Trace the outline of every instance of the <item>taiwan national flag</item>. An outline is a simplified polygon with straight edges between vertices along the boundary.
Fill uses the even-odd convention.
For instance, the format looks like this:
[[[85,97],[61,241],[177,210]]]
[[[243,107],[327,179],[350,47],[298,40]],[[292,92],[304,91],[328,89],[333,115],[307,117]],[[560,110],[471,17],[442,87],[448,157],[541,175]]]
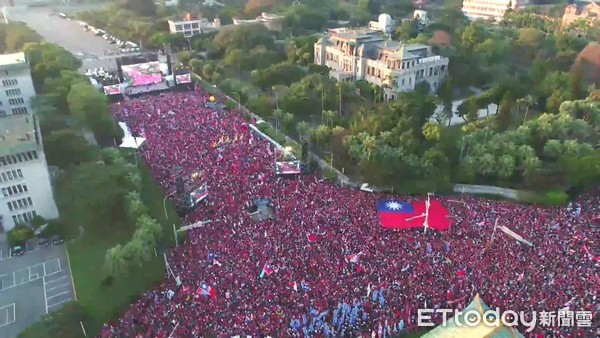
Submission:
[[[389,200],[379,200],[377,206],[378,211],[381,221],[383,227],[392,229],[401,228],[416,228],[423,227],[426,219],[425,215],[427,214],[428,227],[437,230],[448,230],[450,226],[450,222],[448,210],[444,207],[440,201],[436,200],[431,200],[428,209],[426,201],[412,203]]]
[[[418,226],[422,226],[423,220],[422,218],[420,222],[411,222],[411,218],[417,215],[414,207],[410,203],[391,200],[380,200],[377,205],[378,212],[381,220],[382,226],[385,228],[405,228]]]
[[[262,278],[264,278],[265,274],[267,276],[271,275],[274,271],[271,266],[270,264],[265,264],[263,268],[259,277]]]

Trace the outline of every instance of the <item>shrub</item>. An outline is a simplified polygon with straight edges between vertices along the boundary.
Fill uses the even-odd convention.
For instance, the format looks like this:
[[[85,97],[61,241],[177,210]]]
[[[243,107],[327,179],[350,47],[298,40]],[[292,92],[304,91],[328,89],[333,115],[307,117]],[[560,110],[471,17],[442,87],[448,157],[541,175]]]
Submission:
[[[7,239],[10,246],[24,245],[26,242],[34,236],[33,230],[26,225],[22,224],[18,224],[11,230],[7,232]]]
[[[37,215],[31,220],[31,226],[35,229],[37,229],[45,224],[47,224],[48,223],[46,219],[44,217]]]

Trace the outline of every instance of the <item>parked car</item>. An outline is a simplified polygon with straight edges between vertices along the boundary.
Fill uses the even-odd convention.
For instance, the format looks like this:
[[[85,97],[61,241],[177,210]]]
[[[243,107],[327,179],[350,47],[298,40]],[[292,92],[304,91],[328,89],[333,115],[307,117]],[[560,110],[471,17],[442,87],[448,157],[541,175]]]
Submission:
[[[24,250],[23,247],[19,246],[14,246],[16,247],[11,248],[11,252],[12,256],[22,256],[24,254]]]
[[[63,238],[58,235],[54,235],[53,237],[52,235],[51,242],[52,240],[52,245],[55,245],[63,243]]]
[[[48,238],[44,237],[39,237],[38,242],[38,248],[44,248],[49,246],[50,244],[50,240]]]

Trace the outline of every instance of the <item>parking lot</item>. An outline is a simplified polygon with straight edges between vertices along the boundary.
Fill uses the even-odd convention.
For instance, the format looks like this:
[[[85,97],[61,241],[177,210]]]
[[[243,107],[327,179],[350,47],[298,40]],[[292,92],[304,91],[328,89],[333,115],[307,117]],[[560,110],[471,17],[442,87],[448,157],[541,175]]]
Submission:
[[[47,313],[58,308],[63,304],[75,299],[69,267],[64,244],[38,249],[35,240],[27,244],[27,250],[23,256],[13,256],[9,254],[5,243],[0,243],[0,252],[2,256],[0,263],[0,338],[12,338]]]
[[[52,13],[52,9],[47,7],[39,8],[17,8],[9,9],[8,15],[9,21],[20,21],[25,23],[31,28],[38,32],[46,41],[62,46],[81,59],[83,63],[81,70],[91,69],[103,67],[106,69],[116,69],[115,58],[118,53],[119,48],[91,32],[84,31],[83,27],[75,20],[66,20]]]

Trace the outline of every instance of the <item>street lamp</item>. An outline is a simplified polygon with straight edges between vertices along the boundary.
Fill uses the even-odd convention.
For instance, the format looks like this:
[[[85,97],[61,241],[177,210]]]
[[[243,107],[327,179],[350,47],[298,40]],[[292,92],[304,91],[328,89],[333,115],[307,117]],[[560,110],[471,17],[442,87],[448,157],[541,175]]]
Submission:
[[[168,215],[166,206],[166,202],[167,198],[168,198],[174,195],[175,193],[175,191],[173,191],[173,192],[165,196],[163,200],[163,206],[165,218],[165,220],[168,220]]]
[[[278,136],[279,123],[279,119],[276,117],[269,117],[269,119],[272,119],[275,123],[275,127],[276,133]]]
[[[323,151],[324,154],[329,154],[330,156],[330,167],[333,171],[334,166],[333,168],[333,156],[334,156],[332,152],[328,151]]]

